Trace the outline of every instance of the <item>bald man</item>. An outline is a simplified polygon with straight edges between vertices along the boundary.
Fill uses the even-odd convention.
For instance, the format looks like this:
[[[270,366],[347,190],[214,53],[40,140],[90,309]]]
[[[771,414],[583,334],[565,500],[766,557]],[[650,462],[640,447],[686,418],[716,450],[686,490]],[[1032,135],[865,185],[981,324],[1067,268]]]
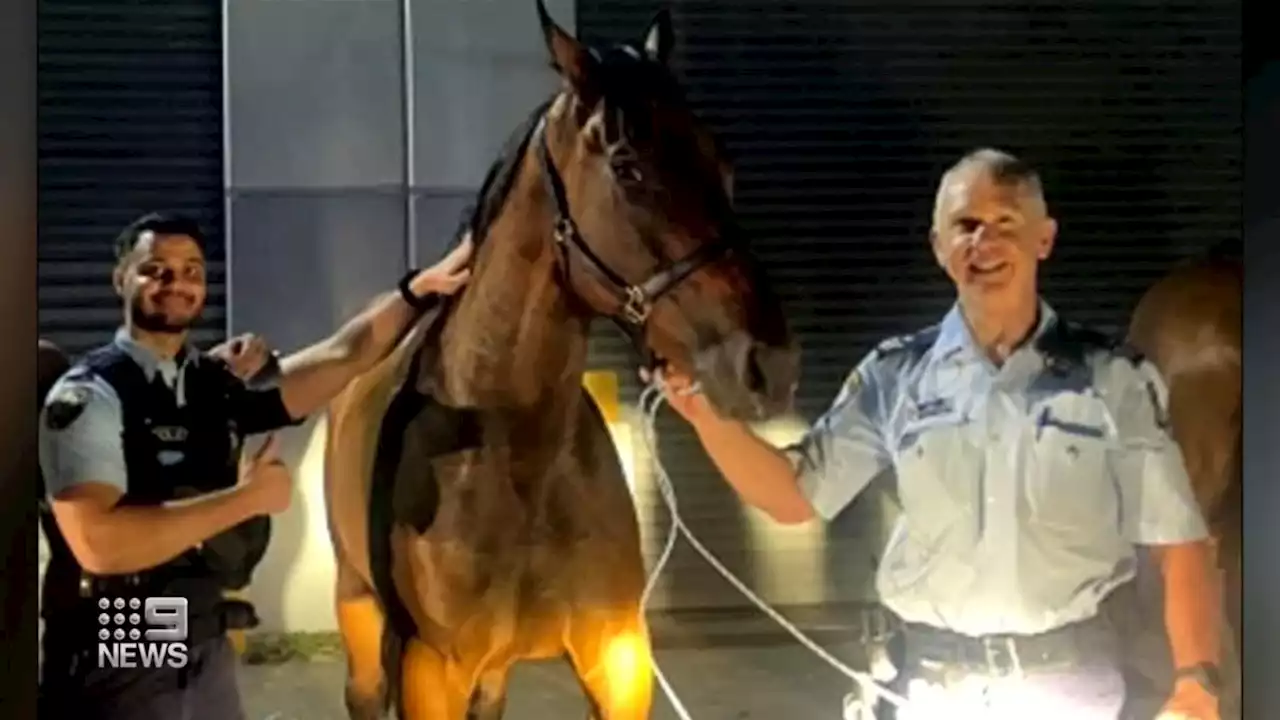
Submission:
[[[1035,170],[1008,153],[984,148],[959,159],[939,183],[930,242],[936,261],[954,285],[958,301],[938,325],[883,342],[852,371],[835,403],[796,446],[776,450],[744,426],[718,417],[682,376],[669,378],[668,400],[693,426],[715,465],[743,499],[784,524],[834,518],[882,471],[893,470],[903,509],[876,573],[881,601],[903,621],[904,657],[898,679],[910,702],[897,718],[1117,720],[1126,698],[1117,630],[1105,609],[1134,578],[1137,546],[1147,546],[1163,569],[1167,598],[1165,615],[1178,677],[1165,717],[1217,720],[1218,638],[1207,532],[1178,449],[1166,427],[1166,389],[1153,365],[1107,338],[1063,319],[1038,295],[1038,268],[1053,252],[1057,232]]]

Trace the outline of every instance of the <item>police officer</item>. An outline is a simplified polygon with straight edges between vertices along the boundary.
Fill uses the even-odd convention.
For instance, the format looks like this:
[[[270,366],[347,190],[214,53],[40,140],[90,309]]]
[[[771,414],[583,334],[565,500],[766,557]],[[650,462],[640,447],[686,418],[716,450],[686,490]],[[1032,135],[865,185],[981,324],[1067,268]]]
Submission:
[[[188,344],[188,333],[203,309],[207,289],[203,234],[195,223],[179,216],[148,214],[126,227],[117,239],[113,285],[123,301],[124,324],[110,344],[90,352],[59,379],[48,395],[39,428],[39,458],[49,500],[42,514],[51,554],[43,595],[45,628],[41,716],[125,720],[232,720],[243,717],[235,681],[234,654],[224,634],[228,626],[246,625],[246,607],[224,604],[223,589],[245,586],[267,543],[269,516],[287,509],[293,489],[288,471],[276,456],[274,437],[258,450],[240,453],[242,438],[295,424],[321,407],[357,375],[384,357],[433,296],[456,292],[468,278],[469,239],[432,269],[407,274],[395,291],[380,297],[332,336],[280,361],[275,387],[251,388],[241,378],[266,366],[266,346],[252,338],[240,338],[205,356]],[[188,601],[187,661],[179,667],[113,667],[98,654],[99,632],[114,633],[119,612],[127,634],[140,601],[157,596],[180,596]]]
[[[1135,546],[1149,546],[1162,568],[1167,599],[1164,615],[1179,678],[1165,706],[1166,716],[1217,720],[1217,619],[1207,533],[1178,449],[1165,427],[1166,388],[1152,365],[1061,317],[1037,295],[1037,267],[1052,251],[1056,233],[1036,172],[1007,153],[987,149],[965,156],[941,179],[930,240],[937,261],[955,285],[959,301],[939,324],[912,335],[886,340],[857,365],[831,408],[796,446],[777,451],[739,423],[719,418],[683,375],[672,373],[667,392],[671,405],[691,423],[710,457],[742,498],[784,524],[837,516],[882,470],[895,473],[902,511],[876,575],[881,601],[903,621],[904,656],[898,678],[910,701],[898,718],[1058,718],[1115,720],[1126,697],[1114,627],[1106,603],[1135,577]]]

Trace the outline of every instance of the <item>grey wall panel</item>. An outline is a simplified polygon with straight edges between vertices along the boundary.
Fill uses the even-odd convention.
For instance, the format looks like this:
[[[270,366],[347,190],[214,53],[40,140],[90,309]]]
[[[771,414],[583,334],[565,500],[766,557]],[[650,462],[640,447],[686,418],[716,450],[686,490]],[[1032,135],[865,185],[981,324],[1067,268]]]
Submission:
[[[400,3],[381,0],[358,2],[265,2],[258,0],[228,0],[226,55],[227,59],[229,136],[231,145],[230,185],[239,188],[335,188],[398,185],[403,181],[403,110]]]
[[[556,87],[556,77],[548,67],[548,59],[533,0],[480,0],[461,3],[445,0],[411,0],[413,69],[415,187],[450,188],[477,188],[505,138],[528,113]],[[572,0],[548,0],[547,8],[560,25],[572,32],[574,25],[574,4]]]
[[[231,262],[231,273],[235,281],[231,323],[234,331],[268,332],[275,347],[294,350],[336,329],[337,324],[363,307],[374,293],[392,288],[405,268],[403,201],[398,195],[368,191],[337,194],[311,194],[299,192],[239,193],[232,198],[232,227],[238,241]]]
[[[416,219],[414,243],[416,253],[414,260],[418,266],[426,267],[434,263],[451,247],[463,213],[474,200],[475,192],[468,189],[461,190],[419,191],[414,193],[413,200]]]
[[[233,333],[252,331],[263,335],[272,346],[288,353],[326,336],[366,305],[375,294],[391,289],[405,268],[403,201],[399,195],[372,192],[339,194],[287,193],[238,194],[232,198],[230,227],[235,243],[231,259],[231,276],[234,280],[230,327]],[[317,602],[317,593],[330,598],[332,559],[320,506],[323,500],[317,463],[303,463],[303,456],[317,430],[313,422],[282,434],[284,460],[294,471],[299,488],[291,511],[274,518],[275,528],[270,550],[255,576],[250,592],[267,630],[319,630],[333,627],[332,606],[328,601]]]

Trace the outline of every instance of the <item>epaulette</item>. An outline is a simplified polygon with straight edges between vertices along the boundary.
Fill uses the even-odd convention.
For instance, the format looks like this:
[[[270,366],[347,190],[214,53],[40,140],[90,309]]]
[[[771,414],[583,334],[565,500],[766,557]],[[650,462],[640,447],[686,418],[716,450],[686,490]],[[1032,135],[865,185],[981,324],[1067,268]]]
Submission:
[[[921,356],[936,342],[940,327],[935,325],[920,331],[891,337],[880,342],[875,348],[873,352],[875,358],[881,360],[904,354],[914,357]]]
[[[1048,331],[1043,334],[1036,343],[1036,349],[1057,364],[1083,366],[1091,353],[1100,351],[1105,352],[1113,352],[1120,346],[1120,342],[1112,335],[1059,318]]]

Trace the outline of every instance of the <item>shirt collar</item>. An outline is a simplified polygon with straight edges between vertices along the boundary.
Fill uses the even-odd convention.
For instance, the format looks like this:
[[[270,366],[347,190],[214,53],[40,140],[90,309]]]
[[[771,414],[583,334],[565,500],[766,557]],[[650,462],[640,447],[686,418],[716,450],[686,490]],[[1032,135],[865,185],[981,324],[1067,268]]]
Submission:
[[[939,361],[953,360],[962,361],[982,357],[982,353],[976,347],[958,301],[952,307],[939,325],[939,334],[932,347],[932,356]],[[1032,346],[1057,322],[1057,314],[1049,304],[1039,298],[1039,316],[1036,329],[1023,347]]]
[[[159,357],[150,349],[140,344],[131,337],[127,328],[121,327],[115,332],[114,343],[133,359],[143,371],[148,381],[153,381],[162,364],[171,363],[178,370],[182,370],[187,366],[198,363],[199,353],[189,342],[179,351],[178,356],[172,360],[166,360]]]

